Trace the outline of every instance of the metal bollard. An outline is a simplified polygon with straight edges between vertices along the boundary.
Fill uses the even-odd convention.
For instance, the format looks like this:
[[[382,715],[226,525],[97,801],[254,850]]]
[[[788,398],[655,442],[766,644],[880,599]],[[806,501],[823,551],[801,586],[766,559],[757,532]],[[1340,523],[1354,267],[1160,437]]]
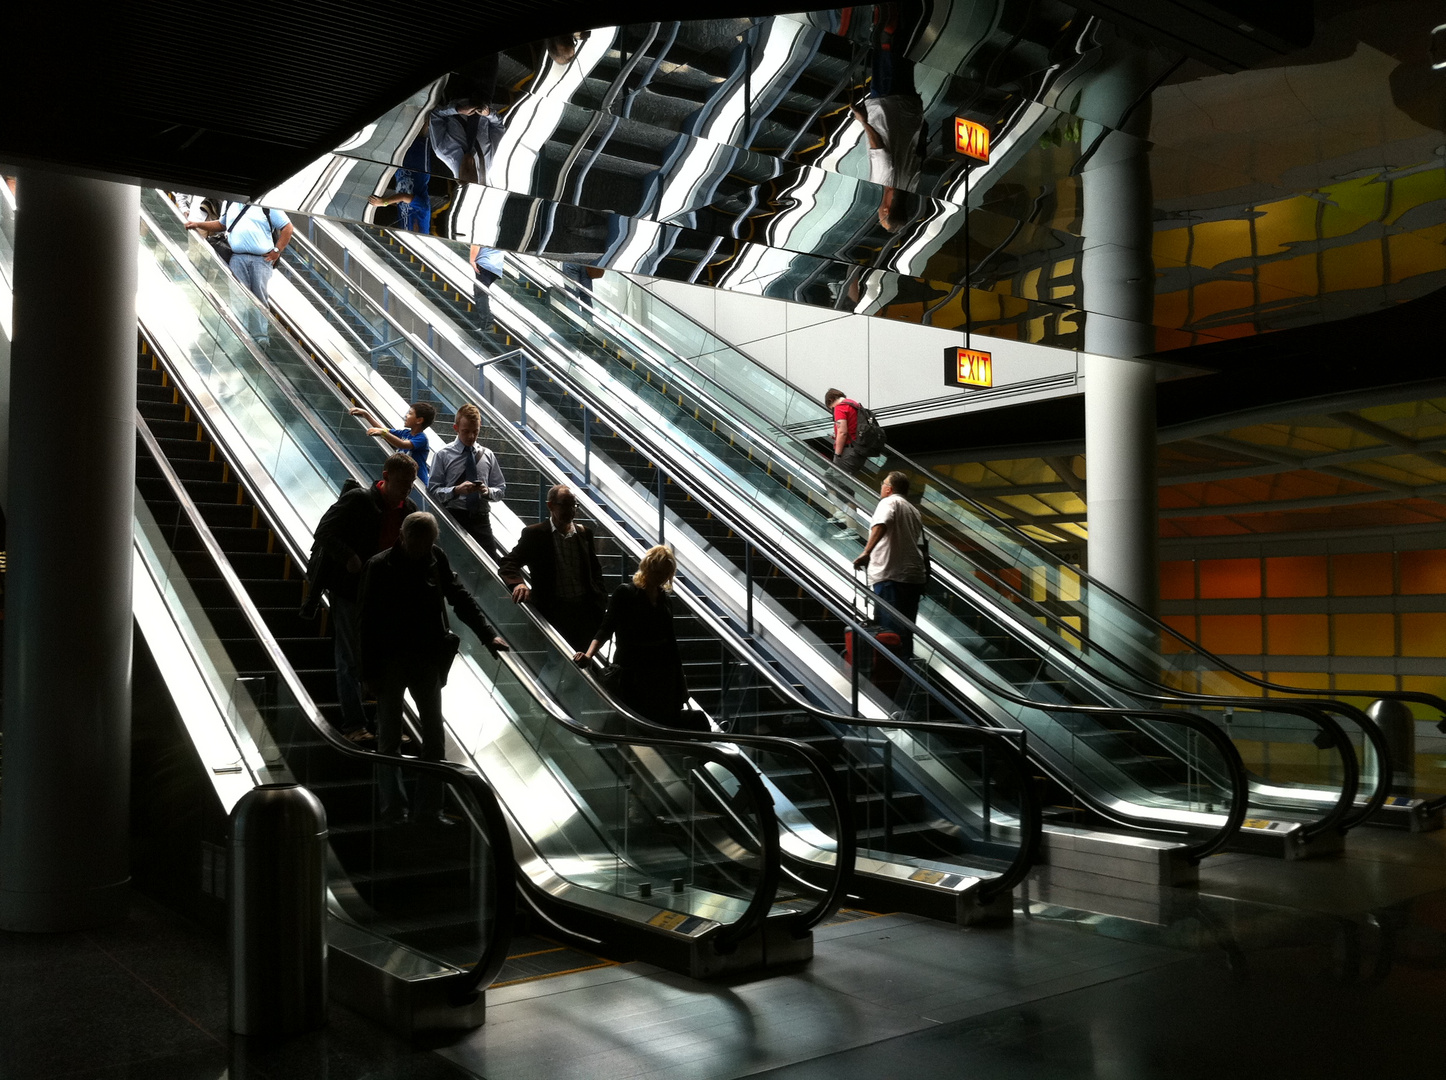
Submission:
[[[324,809],[314,795],[296,783],[262,785],[243,796],[231,813],[228,870],[228,931],[230,962],[230,1028],[239,1035],[287,1036],[325,1025],[327,1004],[325,910],[325,872],[327,829]]]
[[[1381,730],[1390,752],[1391,765],[1399,783],[1415,773],[1415,719],[1408,705],[1398,699],[1381,699],[1372,703],[1367,710],[1367,714]]]

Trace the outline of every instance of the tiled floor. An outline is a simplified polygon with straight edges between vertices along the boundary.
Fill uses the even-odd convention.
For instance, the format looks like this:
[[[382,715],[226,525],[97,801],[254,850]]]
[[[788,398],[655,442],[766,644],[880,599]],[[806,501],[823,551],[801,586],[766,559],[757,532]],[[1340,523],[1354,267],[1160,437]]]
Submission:
[[[1220,856],[1203,866],[1200,895],[1177,904],[1169,925],[1155,926],[1035,905],[1007,927],[964,930],[898,914],[838,923],[817,933],[815,960],[797,973],[706,984],[635,962],[509,985],[489,993],[489,1023],[439,1051],[416,1050],[335,1006],[328,1030],[269,1048],[227,1036],[223,949],[219,943],[140,898],[128,923],[103,931],[44,938],[0,934],[0,1080],[146,1077],[158,1080],[240,1080],[300,1077],[351,1080],[723,1078],[754,1075],[796,1080],[830,1077],[981,1078],[1311,1077],[1410,1078],[1436,1075],[1446,1055],[1446,832],[1422,836],[1372,831],[1352,835],[1346,857],[1291,865],[1245,856]]]

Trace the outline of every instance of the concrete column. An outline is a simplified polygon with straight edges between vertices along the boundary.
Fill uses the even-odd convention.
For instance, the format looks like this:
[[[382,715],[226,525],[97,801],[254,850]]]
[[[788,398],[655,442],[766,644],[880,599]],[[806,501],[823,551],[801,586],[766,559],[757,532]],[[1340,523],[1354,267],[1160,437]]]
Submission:
[[[16,240],[11,395],[7,612],[4,627],[4,788],[0,814],[0,930],[59,932],[123,918],[127,891],[131,650],[131,539],[135,464],[135,306],[139,192],[133,187],[30,170],[19,179]]]
[[[1154,295],[1152,199],[1147,144],[1150,110],[1148,100],[1139,100],[1148,85],[1139,49],[1117,40],[1106,49],[1107,59],[1095,73],[1088,91],[1090,115],[1127,117],[1123,130],[1112,133],[1093,123],[1085,124],[1083,145],[1095,148],[1081,176],[1084,244],[1081,269],[1085,322],[1085,429],[1090,573],[1152,614],[1158,602],[1155,381],[1152,365],[1130,359],[1154,351],[1152,320]]]

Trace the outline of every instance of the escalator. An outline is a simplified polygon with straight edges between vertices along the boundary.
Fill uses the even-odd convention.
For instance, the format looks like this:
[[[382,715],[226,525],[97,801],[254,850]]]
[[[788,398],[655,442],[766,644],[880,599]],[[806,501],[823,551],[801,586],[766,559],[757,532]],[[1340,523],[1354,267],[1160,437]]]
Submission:
[[[979,910],[1008,911],[1008,892],[1032,860],[1037,814],[1022,757],[1008,734],[923,724],[884,725],[821,712],[804,701],[803,686],[784,682],[781,666],[728,633],[684,576],[679,583],[678,631],[694,702],[760,763],[783,813],[807,820],[829,808],[796,764],[771,762],[783,735],[819,749],[848,787],[861,866],[849,890],[874,902],[951,918],[974,917]],[[286,255],[289,288],[272,289],[278,316],[352,401],[379,416],[401,411],[408,400],[427,399],[438,407],[437,434],[449,433],[449,417],[461,403],[478,398],[475,387],[459,381],[393,314],[373,302],[297,233]],[[493,506],[493,531],[507,546],[540,509],[541,492],[556,481],[574,483],[596,522],[599,550],[611,576],[615,566],[630,570],[648,542],[606,519],[605,505],[590,501],[585,477],[571,474],[542,447],[523,438],[483,397],[482,442],[500,455],[507,481],[506,498]]]
[[[638,450],[636,434],[589,396],[583,411],[579,391],[529,361],[524,369],[540,373],[524,387],[514,339],[505,340],[469,319],[461,281],[426,265],[385,255],[382,239],[368,231],[318,225],[319,231],[341,242],[345,250],[335,261],[347,263],[355,286],[390,298],[394,314],[403,304],[403,295],[415,291],[429,300],[413,311],[414,329],[456,370],[483,368],[483,390],[511,407],[519,430],[529,431],[583,473],[589,460],[601,497],[626,510],[633,529],[656,536],[659,506],[647,493],[656,491],[657,472]],[[677,543],[682,564],[712,587],[709,598],[750,637],[775,645],[813,638],[812,651],[807,659],[795,652],[793,662],[814,668],[834,707],[849,701],[852,674],[828,643],[838,643],[857,618],[808,583],[809,570],[767,552],[767,542],[734,540],[750,532],[739,510],[725,508],[664,469],[666,538]],[[1180,726],[1191,746],[1195,768],[1186,772],[1164,754],[1133,751],[1135,774],[1126,781],[1087,774],[1085,784],[1068,780],[1061,799],[1089,799],[1086,783],[1095,788],[1094,804],[1108,821],[1131,819],[1154,832],[1183,837],[1182,849],[1205,851],[1239,824],[1232,804],[1231,760],[1239,757],[1217,731],[1187,713],[1135,710],[1134,723]],[[858,705],[865,716],[887,717],[891,695],[865,686]],[[612,438],[619,454],[635,454],[631,465],[604,465],[599,440]],[[493,309],[503,320],[514,318],[511,287],[501,298],[494,291]],[[946,701],[935,718],[971,720],[969,713]],[[1138,732],[1124,724],[1109,733],[1120,743],[1138,737]],[[902,669],[895,680],[917,686],[924,678],[911,669]],[[744,606],[758,609],[760,625],[742,617]],[[1157,804],[1160,814],[1138,812],[1142,802]],[[1117,786],[1101,799],[1098,794],[1108,782]],[[752,560],[751,551],[759,556],[757,566],[739,567]],[[561,335],[552,335],[549,345],[561,345]],[[1073,710],[1082,721],[1091,709]]]
[[[1439,755],[1423,752],[1414,762],[1398,758],[1394,776],[1389,770],[1391,754],[1376,726],[1356,706],[1304,689],[1272,683],[1213,656],[1052,553],[1048,545],[1008,522],[950,482],[891,449],[875,456],[863,482],[846,476],[812,453],[807,440],[827,435],[832,420],[820,404],[727,346],[665,303],[625,279],[615,277],[609,303],[587,299],[605,333],[629,343],[629,361],[642,362],[655,382],[660,374],[727,417],[764,470],[810,474],[833,499],[868,508],[872,494],[870,481],[896,468],[912,476],[930,535],[935,574],[920,619],[933,618],[945,636],[967,635],[974,651],[1001,664],[1038,665],[1042,655],[1108,700],[1174,701],[1209,713],[1228,715],[1249,703],[1268,712],[1283,699],[1305,699],[1311,707],[1331,714],[1350,736],[1360,756],[1371,764],[1352,818],[1419,827],[1446,806],[1446,784],[1440,780]],[[1422,720],[1446,731],[1446,700],[1421,692],[1384,692],[1374,696],[1399,710],[1414,705]],[[1302,737],[1280,739],[1263,725],[1250,738],[1258,748],[1252,764],[1265,782],[1270,780],[1270,742],[1286,757]],[[551,290],[568,285],[536,260],[526,263],[548,276]],[[849,531],[861,540],[867,529],[866,521],[856,520]]]
[[[805,956],[812,942],[806,930],[841,899],[826,865],[818,869],[824,885],[783,880],[779,823],[757,769],[733,749],[662,737],[610,733],[581,726],[511,655],[496,664],[463,627],[464,646],[444,693],[449,759],[466,761],[506,793],[504,809],[524,897],[536,916],[567,934],[621,943],[662,963],[702,975]],[[250,295],[233,293],[224,267],[210,279],[178,254],[154,220],[143,214],[140,314],[184,418],[200,421],[210,448],[182,468],[195,473],[209,503],[244,484],[269,551],[244,530],[227,536],[262,603],[282,610],[316,521],[346,478],[365,480],[386,455],[362,435],[350,454],[272,363],[308,370],[304,360],[275,336],[263,347],[244,334],[258,312],[246,308]],[[452,559],[501,630],[524,656],[531,647],[498,583],[465,569],[465,549]],[[334,701],[334,678],[322,667],[307,667],[314,692]],[[309,641],[297,646],[299,663],[323,662],[324,649]],[[795,752],[790,763],[806,776],[811,762]],[[339,400],[334,402],[334,420],[353,424]],[[574,707],[571,714],[602,722],[606,717]]]
[[[471,1027],[482,1022],[481,993],[502,968],[515,912],[515,874],[503,816],[492,792],[473,772],[415,761],[396,762],[408,785],[442,784],[451,826],[388,827],[379,819],[375,790],[376,756],[353,747],[330,729],[337,708],[330,642],[295,615],[301,582],[257,506],[183,402],[143,339],[137,365],[137,572],[168,601],[172,620],[203,655],[234,729],[238,764],[219,766],[238,777],[249,764],[257,783],[301,783],[322,802],[327,820],[330,980],[336,998],[400,1030],[414,1030],[421,1015],[428,1027]],[[176,672],[178,657],[164,654],[165,629],[150,617],[141,621],[161,670]],[[178,709],[186,706],[183,691],[173,690]]]

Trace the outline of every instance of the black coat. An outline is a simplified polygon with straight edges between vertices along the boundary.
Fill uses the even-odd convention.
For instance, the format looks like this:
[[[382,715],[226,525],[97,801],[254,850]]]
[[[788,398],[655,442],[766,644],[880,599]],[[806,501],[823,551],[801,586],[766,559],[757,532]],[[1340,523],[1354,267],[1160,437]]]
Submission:
[[[660,591],[656,604],[652,603],[644,590],[631,583],[623,583],[612,595],[603,622],[596,635],[597,641],[604,642],[616,633],[617,643],[613,658],[619,670],[618,698],[644,718],[665,725],[676,726],[689,694],[673,624],[673,597],[667,591]]]
[[[449,601],[458,619],[472,629],[484,643],[490,643],[496,635],[470,592],[462,585],[443,550],[434,545],[429,558],[418,562],[409,558],[399,543],[391,549],[371,557],[363,571],[360,595],[361,668],[363,681],[376,682],[386,679],[388,671],[410,661],[433,659],[439,655],[446,628],[444,604]]]
[[[330,589],[346,599],[356,599],[365,565],[370,558],[382,550],[379,546],[381,523],[388,509],[378,487],[355,486],[344,490],[334,504],[326,511],[316,529],[307,573],[312,589]],[[354,553],[364,567],[353,574],[346,570],[346,563]],[[416,503],[409,497],[404,499],[401,512],[403,517],[417,511]]]
[[[556,600],[557,572],[551,520],[545,520],[522,529],[517,545],[499,564],[499,574],[510,588],[525,582],[521,571],[525,565],[531,572],[531,601],[546,616]],[[608,602],[594,534],[583,524],[575,523],[584,552],[585,591],[600,613]]]

